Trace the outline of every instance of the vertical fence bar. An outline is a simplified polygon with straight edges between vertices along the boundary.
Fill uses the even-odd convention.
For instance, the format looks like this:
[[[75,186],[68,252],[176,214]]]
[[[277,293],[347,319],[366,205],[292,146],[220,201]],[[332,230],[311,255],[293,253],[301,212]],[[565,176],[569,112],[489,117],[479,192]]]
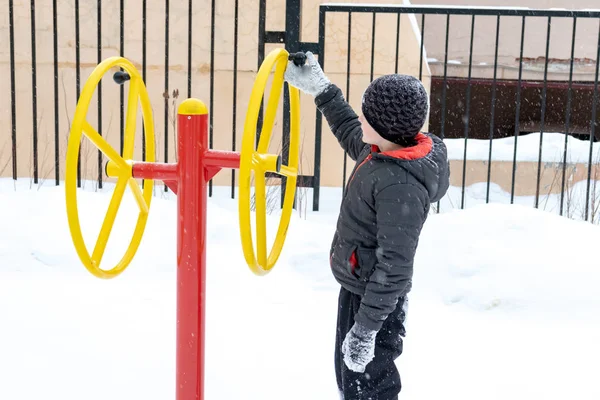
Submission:
[[[540,135],[539,152],[538,163],[537,180],[536,187],[535,208],[539,207],[540,182],[541,178],[541,167],[543,144],[543,136],[545,124],[546,107],[547,93],[547,77],[548,73],[549,51],[550,44],[551,26],[551,17],[548,17],[547,26],[547,33],[546,46],[545,57],[544,78],[544,82],[542,96],[541,116],[540,129]]]
[[[57,0],[53,0],[53,62],[54,74],[53,78],[54,88],[54,130],[55,149],[54,147],[55,155],[55,184],[57,187],[60,183],[60,172],[59,149],[59,103],[58,80],[58,40],[57,27],[58,23],[57,12]]]
[[[449,34],[450,14],[447,14],[446,23],[445,39],[444,60],[444,71],[442,93],[441,116],[441,136],[443,139],[444,135],[446,118],[446,108],[447,86],[447,76],[448,56],[449,38]]]
[[[266,28],[266,0],[259,0],[258,31],[258,41],[257,64],[257,71],[259,70],[264,60],[265,56]],[[255,146],[257,146],[260,140],[264,114],[263,110],[264,108],[264,94],[261,98],[261,102],[259,108],[255,133]]]
[[[238,36],[239,14],[239,0],[235,0],[234,9],[234,42],[233,65],[233,96],[232,119],[232,151],[235,151],[237,146],[236,140],[237,126],[237,80],[238,58]],[[236,169],[231,169],[231,198],[234,199],[235,195]]]
[[[259,12],[258,43],[258,49],[257,72],[265,58],[265,45],[266,23],[266,0],[259,0]],[[256,135],[256,143],[258,144],[260,137],[260,133],[262,128],[263,118],[263,104],[264,96],[262,96],[257,120]]]
[[[472,15],[470,39],[469,61],[468,74],[468,79],[466,95],[465,125],[464,138],[463,168],[462,175],[461,209],[464,209],[465,203],[466,170],[467,162],[467,148],[469,133],[470,114],[471,92],[472,65],[474,37],[475,15]]]
[[[599,21],[599,25],[597,45],[597,52],[595,72],[594,87],[592,107],[592,114],[590,122],[590,142],[589,153],[586,191],[585,214],[585,221],[587,221],[589,216],[589,210],[591,178],[592,159],[594,139],[595,139],[595,130],[597,123],[596,119],[597,117],[598,91],[599,72],[600,62],[600,18]],[[594,199],[597,200],[596,183],[594,185]],[[592,210],[592,224],[594,217],[594,210]],[[594,168],[598,168],[597,164]],[[595,175],[593,179],[597,179]]]
[[[321,168],[322,125],[322,115],[318,110],[316,111],[315,142],[314,162],[313,185],[313,211],[319,211],[320,182]],[[325,70],[325,55],[326,13],[321,6],[319,9],[319,35],[318,40],[319,58],[319,62],[323,70]]]
[[[445,134],[446,112],[447,83],[447,74],[449,37],[450,13],[447,13],[446,18],[445,46],[444,61],[444,73],[442,93],[441,128],[440,136],[443,141]],[[438,200],[436,213],[440,213],[440,205],[442,201]]]
[[[347,62],[346,85],[346,98],[349,102],[350,96],[350,82],[351,60],[351,34],[352,26],[351,28],[352,18],[352,12],[348,12],[348,25],[347,48]],[[347,155],[344,151],[343,156],[343,163],[342,186],[342,194],[344,195],[346,191],[347,160]]]
[[[164,162],[167,163],[168,161],[168,115],[169,109],[168,105],[169,93],[169,7],[169,0],[165,0],[165,65],[164,88],[164,95],[163,93],[164,101]],[[165,183],[163,191],[165,192],[169,191],[167,186]]]
[[[101,41],[102,29],[101,30],[102,21],[101,16],[102,12],[102,8],[101,6],[102,0],[97,0],[97,63],[100,64],[102,60],[102,39]],[[97,86],[98,92],[97,102],[98,124],[97,128],[100,135],[102,135],[102,81],[100,81]],[[98,149],[98,180],[99,188],[101,189],[103,185],[102,178],[102,171],[103,173],[102,164],[102,152]]]
[[[526,19],[524,15],[522,18],[522,23],[520,47],[519,67],[518,78],[518,83],[516,91],[516,100],[515,123],[514,142],[513,165],[512,170],[511,193],[511,198],[510,203],[514,204],[516,177],[517,153],[518,139],[520,132],[520,120],[521,98],[522,69],[523,61],[524,43],[526,23]]]
[[[425,19],[426,15],[422,13],[421,34],[421,42],[420,55],[419,76],[419,80],[422,80],[423,60],[424,56],[424,41],[425,37],[424,33],[425,23]]]
[[[146,43],[147,21],[147,0],[143,0],[142,5],[142,74],[144,83],[147,87],[146,74]],[[146,144],[145,129],[144,124],[142,124],[142,160],[146,162]],[[142,185],[144,185],[144,181],[142,181]]]
[[[492,153],[492,149],[494,134],[494,123],[496,103],[496,95],[497,73],[498,54],[499,44],[500,19],[500,15],[497,15],[496,34],[493,79],[491,108],[490,123],[489,151],[488,165],[487,178],[486,199],[486,203],[489,203],[490,192],[491,176]]]
[[[287,82],[284,81],[283,88],[283,112],[282,135],[281,158],[284,165],[288,165],[289,155],[290,131],[291,130],[289,114],[290,112],[290,107],[289,88]],[[285,187],[287,183],[287,178],[282,176],[280,182],[280,207],[283,207],[285,196]],[[295,200],[293,204],[294,209],[296,205],[296,201]],[[286,31],[286,37],[289,32],[290,31]],[[290,44],[286,40],[286,45]]]
[[[370,76],[370,82],[372,82],[374,77],[375,49],[374,51],[375,44],[376,22],[376,12],[373,12],[372,17],[372,35],[371,40],[371,55]]]
[[[191,98],[192,78],[192,10],[193,12],[192,4],[192,0],[189,0],[188,5],[188,66],[187,64],[188,69],[187,90],[187,98]]]
[[[286,0],[285,35],[285,46],[289,53],[294,53],[300,51],[301,14],[301,1],[297,0]],[[291,129],[290,112],[290,105],[289,86],[287,82],[284,82],[283,93],[283,105],[282,144],[282,162],[287,166],[289,159],[290,133]],[[287,177],[281,176],[280,206],[283,207],[285,196],[287,181]],[[296,208],[297,196],[294,196],[293,207]],[[297,194],[297,187],[295,192]]]
[[[80,96],[80,83],[81,79],[80,72],[80,37],[79,4],[79,0],[75,0],[75,40],[76,62],[76,101],[78,101]],[[80,143],[78,154],[79,152],[77,167],[77,187],[81,187],[81,145]]]
[[[565,137],[563,159],[563,165],[561,186],[560,213],[561,217],[563,214],[566,173],[566,169],[568,145],[571,112],[572,98],[573,69],[574,65],[574,59],[576,35],[577,23],[577,17],[573,17],[573,25],[571,49],[570,69],[569,76],[569,81],[565,119]]]
[[[211,35],[210,44],[210,76],[209,115],[209,149],[213,149],[213,123],[215,111],[214,108],[214,89],[215,59],[214,55],[215,49],[215,24],[216,2],[215,0],[211,0]],[[209,197],[212,197],[213,191],[213,179],[211,179],[208,184],[209,184],[209,188],[208,193]]]
[[[34,183],[38,184],[38,137],[37,114],[37,71],[36,50],[35,17],[35,0],[31,0],[30,6],[31,18],[31,34],[32,76],[32,107],[33,139],[33,159],[34,163],[33,167]]]
[[[10,63],[11,96],[11,112],[12,134],[12,168],[13,180],[17,180],[17,158],[16,115],[16,97],[15,74],[15,60],[14,37],[14,13],[13,0],[9,0],[9,29]]]
[[[124,85],[120,85],[120,154],[123,155],[124,135],[124,107],[125,109],[124,100]],[[120,0],[120,56],[124,58],[124,0]],[[120,71],[123,71],[122,67]]]
[[[395,61],[395,70],[394,70],[396,74],[398,73],[399,63],[399,49],[400,35],[401,13],[397,13],[397,24],[396,39],[396,43],[395,50],[396,48]]]

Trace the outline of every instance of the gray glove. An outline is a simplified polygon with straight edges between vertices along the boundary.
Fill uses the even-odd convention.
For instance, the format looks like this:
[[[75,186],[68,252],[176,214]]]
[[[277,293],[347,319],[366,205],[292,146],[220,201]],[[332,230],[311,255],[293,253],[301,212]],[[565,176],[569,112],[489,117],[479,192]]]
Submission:
[[[285,72],[284,79],[291,85],[306,93],[315,97],[322,93],[330,84],[330,80],[325,75],[319,64],[312,53],[313,52],[306,52],[306,62],[302,67],[297,66],[291,61],[289,61]]]
[[[355,323],[349,332],[348,332],[342,345],[342,352],[344,355],[344,362],[349,369],[355,372],[363,373],[367,365],[371,362],[374,357],[375,343],[377,332],[368,329],[357,323]]]

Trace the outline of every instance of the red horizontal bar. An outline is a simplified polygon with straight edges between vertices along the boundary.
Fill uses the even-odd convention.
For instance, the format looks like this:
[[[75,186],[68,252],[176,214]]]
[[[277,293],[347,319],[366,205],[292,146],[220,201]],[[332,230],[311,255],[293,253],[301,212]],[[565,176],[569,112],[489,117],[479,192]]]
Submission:
[[[139,162],[134,162],[132,169],[132,174],[134,178],[149,179],[167,181],[177,181],[177,163],[161,163]]]
[[[236,152],[228,151],[213,150],[209,150],[204,153],[204,158],[203,160],[205,167],[213,167],[224,168],[239,169],[240,163],[240,153]]]

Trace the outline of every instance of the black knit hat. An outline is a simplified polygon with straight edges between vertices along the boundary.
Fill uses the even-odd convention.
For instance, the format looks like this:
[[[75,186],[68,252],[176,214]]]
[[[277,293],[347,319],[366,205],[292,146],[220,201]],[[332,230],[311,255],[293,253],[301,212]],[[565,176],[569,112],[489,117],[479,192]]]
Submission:
[[[427,92],[419,80],[409,75],[392,74],[380,77],[374,80],[365,91],[362,102],[362,111],[368,123],[385,139],[394,143],[405,143],[407,139],[411,138],[418,134],[426,121],[429,105]]]

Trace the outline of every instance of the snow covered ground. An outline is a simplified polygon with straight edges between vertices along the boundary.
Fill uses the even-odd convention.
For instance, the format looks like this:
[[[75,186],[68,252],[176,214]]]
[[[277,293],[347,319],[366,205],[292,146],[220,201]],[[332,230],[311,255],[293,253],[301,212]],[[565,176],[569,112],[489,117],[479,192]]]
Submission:
[[[517,144],[517,152],[516,157],[517,161],[536,162],[540,159],[540,140],[542,149],[541,160],[544,163],[552,162],[561,164],[565,158],[564,154],[565,146],[565,133],[545,132],[542,136],[539,132],[521,136],[516,139],[512,137],[492,140],[492,161],[508,161],[513,162],[514,158],[515,140]],[[592,154],[592,163],[600,163],[600,144],[594,142],[591,147],[589,141],[577,139],[572,136],[567,136],[567,152],[566,159],[568,163],[579,163],[588,164],[590,155],[590,146]],[[489,160],[490,139],[468,139],[466,160]],[[445,138],[444,141],[448,148],[448,157],[453,160],[464,160],[465,139],[449,139]]]
[[[512,399],[599,399],[600,319],[600,227],[572,220],[528,206],[472,203],[467,211],[451,210],[431,216],[424,229],[415,266],[415,281],[410,304],[405,352],[398,361],[404,385],[401,399]],[[107,282],[94,277],[80,264],[70,239],[64,203],[64,186],[32,187],[26,179],[16,182],[6,179],[0,183],[0,399],[19,400],[174,399],[175,335],[176,204],[173,197],[159,193],[153,201],[144,239],[132,265],[120,276]],[[276,269],[266,277],[253,276],[244,263],[238,234],[237,201],[228,198],[229,188],[217,188],[209,203],[207,353],[207,400],[337,399],[332,360],[338,286],[330,275],[327,258],[340,198],[340,190],[322,189],[321,212],[293,217],[284,250]],[[111,194],[110,188],[100,192],[84,191],[79,194],[80,213],[89,249],[93,244]],[[105,266],[114,265],[122,255],[133,230],[137,207],[128,191],[106,253]],[[271,231],[279,216],[269,216]]]

